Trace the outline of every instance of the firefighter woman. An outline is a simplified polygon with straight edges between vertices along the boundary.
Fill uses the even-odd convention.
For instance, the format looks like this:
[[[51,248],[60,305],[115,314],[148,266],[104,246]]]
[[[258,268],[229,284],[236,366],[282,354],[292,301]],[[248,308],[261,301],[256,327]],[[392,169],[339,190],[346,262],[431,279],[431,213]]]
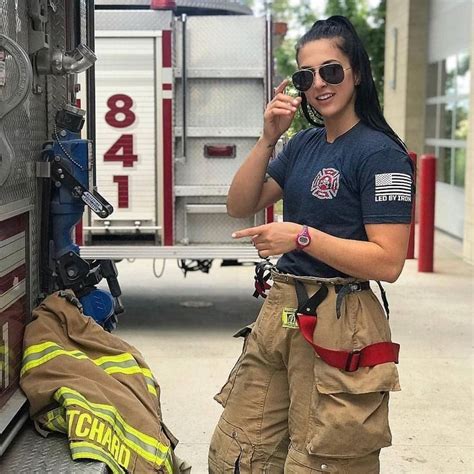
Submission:
[[[296,474],[320,472],[362,474],[379,473],[379,450],[391,444],[388,411],[389,392],[400,389],[397,369],[398,345],[391,342],[387,304],[381,305],[369,282],[395,282],[402,271],[409,237],[413,187],[413,171],[404,144],[384,119],[373,80],[368,56],[352,24],[344,17],[334,16],[324,21],[317,21],[296,45],[297,70],[292,77],[293,86],[300,92],[298,99],[285,94],[288,81],[280,83],[265,111],[263,134],[234,177],[228,196],[228,213],[234,217],[250,216],[283,198],[283,221],[237,231],[233,238],[251,238],[261,257],[281,256],[272,272],[273,285],[254,325],[241,333],[245,338],[244,349],[227,382],[215,398],[225,408],[212,437],[209,455],[209,472],[214,473],[287,473]],[[276,158],[270,161],[274,147],[281,135],[287,131],[299,106],[313,126],[294,135]]]

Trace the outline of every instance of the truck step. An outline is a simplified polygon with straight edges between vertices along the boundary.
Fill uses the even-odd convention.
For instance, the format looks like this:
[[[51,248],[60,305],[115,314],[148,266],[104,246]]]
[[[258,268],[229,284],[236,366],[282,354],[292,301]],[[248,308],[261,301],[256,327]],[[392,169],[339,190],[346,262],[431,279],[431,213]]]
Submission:
[[[80,474],[107,474],[107,467],[104,463],[93,461],[72,461],[66,436],[53,433],[45,438],[38,434],[31,422],[27,422],[15,439],[0,459],[0,472],[5,473],[13,473],[18,474],[23,473]]]

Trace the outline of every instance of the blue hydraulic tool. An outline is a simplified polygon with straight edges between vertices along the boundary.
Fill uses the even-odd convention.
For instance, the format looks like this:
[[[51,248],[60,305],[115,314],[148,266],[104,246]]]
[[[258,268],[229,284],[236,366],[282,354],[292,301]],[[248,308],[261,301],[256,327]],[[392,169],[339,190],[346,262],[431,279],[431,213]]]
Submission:
[[[115,329],[117,322],[117,315],[124,311],[120,298],[121,291],[117,278],[117,270],[113,260],[98,260],[86,261],[79,256],[79,248],[73,241],[72,235],[75,225],[80,221],[86,205],[100,217],[106,218],[113,212],[113,208],[97,191],[89,189],[90,156],[91,142],[80,137],[80,131],[84,123],[85,111],[71,105],[67,105],[56,114],[53,141],[46,143],[43,149],[43,158],[49,165],[49,180],[44,183],[44,196],[43,221],[49,223],[43,227],[43,236],[42,240],[45,244],[42,254],[48,258],[43,261],[43,290],[48,293],[71,288],[82,303],[84,314],[91,317],[108,331]],[[95,287],[104,277],[107,281],[110,292]]]

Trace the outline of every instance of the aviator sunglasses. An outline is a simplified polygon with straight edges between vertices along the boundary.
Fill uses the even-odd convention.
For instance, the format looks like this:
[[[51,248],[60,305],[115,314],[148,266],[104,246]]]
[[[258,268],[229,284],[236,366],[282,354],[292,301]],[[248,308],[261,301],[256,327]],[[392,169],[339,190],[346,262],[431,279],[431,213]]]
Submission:
[[[328,84],[335,85],[342,83],[345,75],[344,71],[352,68],[344,68],[340,63],[331,63],[315,68],[306,68],[296,71],[292,76],[292,81],[295,88],[302,92],[309,90],[313,83],[316,72],[318,72],[322,80]]]

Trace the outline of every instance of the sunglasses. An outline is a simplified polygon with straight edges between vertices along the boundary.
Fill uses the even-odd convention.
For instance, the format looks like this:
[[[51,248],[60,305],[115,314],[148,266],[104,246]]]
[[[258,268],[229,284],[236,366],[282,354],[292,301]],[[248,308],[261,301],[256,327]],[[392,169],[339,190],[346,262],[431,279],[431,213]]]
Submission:
[[[292,76],[292,81],[295,88],[302,92],[308,91],[313,84],[316,72],[318,72],[322,80],[328,84],[335,85],[342,83],[345,75],[344,71],[352,68],[344,68],[340,63],[333,63],[324,65],[317,68],[307,68],[296,71]]]

